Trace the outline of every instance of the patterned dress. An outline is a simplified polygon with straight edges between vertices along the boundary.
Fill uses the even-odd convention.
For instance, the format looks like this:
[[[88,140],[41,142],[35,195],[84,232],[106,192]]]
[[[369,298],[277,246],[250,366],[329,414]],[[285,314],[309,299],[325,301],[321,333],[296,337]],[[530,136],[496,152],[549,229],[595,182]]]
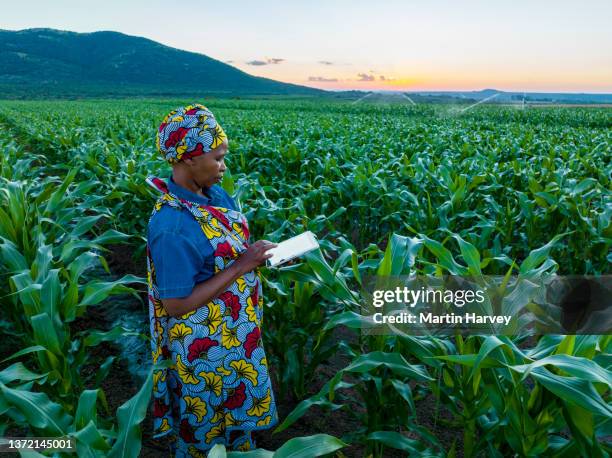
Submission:
[[[170,367],[156,369],[154,373],[154,437],[169,436],[176,457],[191,456],[205,456],[205,452],[218,443],[230,445],[230,432],[235,430],[247,432],[270,428],[278,422],[278,418],[261,337],[263,302],[261,281],[258,272],[252,271],[239,278],[215,299],[193,311],[177,318],[167,315],[157,292],[155,269],[150,251],[147,245],[149,314],[154,364],[164,363]],[[167,205],[179,211],[188,210],[197,221],[214,250],[215,273],[229,267],[248,246],[249,231],[246,219],[241,213],[234,210],[197,204],[178,197],[169,192],[166,183],[156,178],[150,178],[146,181],[160,193],[151,216]],[[239,448],[248,449],[251,445],[248,439]]]

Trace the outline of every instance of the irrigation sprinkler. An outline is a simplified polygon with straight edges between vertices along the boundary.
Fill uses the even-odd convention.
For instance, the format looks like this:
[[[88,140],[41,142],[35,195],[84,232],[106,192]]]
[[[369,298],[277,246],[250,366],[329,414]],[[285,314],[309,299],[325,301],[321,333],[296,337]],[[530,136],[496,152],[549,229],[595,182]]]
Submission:
[[[351,104],[355,104],[362,101],[363,100],[368,97],[374,94],[372,93],[374,92],[369,92],[369,93],[362,97],[352,102]]]
[[[462,113],[478,105],[494,98],[498,96],[500,94],[498,93],[495,94],[479,101],[459,111]]]
[[[412,105],[416,106],[416,103],[405,93],[401,93],[402,96],[408,100],[409,100],[409,101]]]

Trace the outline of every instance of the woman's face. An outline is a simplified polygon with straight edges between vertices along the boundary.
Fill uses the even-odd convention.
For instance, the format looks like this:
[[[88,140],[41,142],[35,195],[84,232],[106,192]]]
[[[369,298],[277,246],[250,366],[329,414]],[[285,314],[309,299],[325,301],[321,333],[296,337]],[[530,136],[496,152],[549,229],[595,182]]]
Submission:
[[[192,158],[193,162],[191,169],[193,179],[201,188],[210,188],[216,183],[220,182],[226,169],[224,158],[227,153],[228,147],[227,139],[223,143],[216,148],[202,155]]]

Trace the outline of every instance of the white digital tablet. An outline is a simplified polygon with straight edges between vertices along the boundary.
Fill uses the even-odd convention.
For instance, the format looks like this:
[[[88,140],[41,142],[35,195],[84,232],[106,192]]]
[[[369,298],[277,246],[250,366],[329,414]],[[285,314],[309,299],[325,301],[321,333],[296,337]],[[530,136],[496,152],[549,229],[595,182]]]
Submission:
[[[273,254],[273,256],[267,260],[267,266],[274,267],[301,256],[310,251],[319,248],[319,245],[314,234],[310,231],[308,231],[279,243],[278,246],[267,251],[267,253]]]

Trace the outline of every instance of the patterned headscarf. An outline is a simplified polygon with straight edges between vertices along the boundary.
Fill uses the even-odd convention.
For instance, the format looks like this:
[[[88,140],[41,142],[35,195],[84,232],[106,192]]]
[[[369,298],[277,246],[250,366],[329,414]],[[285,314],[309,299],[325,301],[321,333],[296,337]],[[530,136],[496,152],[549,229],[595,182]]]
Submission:
[[[225,133],[214,117],[213,113],[202,104],[194,104],[171,111],[164,119],[158,130],[157,139],[157,147],[163,158],[171,164],[175,164],[184,159],[191,158],[208,152],[220,145],[227,138]]]

